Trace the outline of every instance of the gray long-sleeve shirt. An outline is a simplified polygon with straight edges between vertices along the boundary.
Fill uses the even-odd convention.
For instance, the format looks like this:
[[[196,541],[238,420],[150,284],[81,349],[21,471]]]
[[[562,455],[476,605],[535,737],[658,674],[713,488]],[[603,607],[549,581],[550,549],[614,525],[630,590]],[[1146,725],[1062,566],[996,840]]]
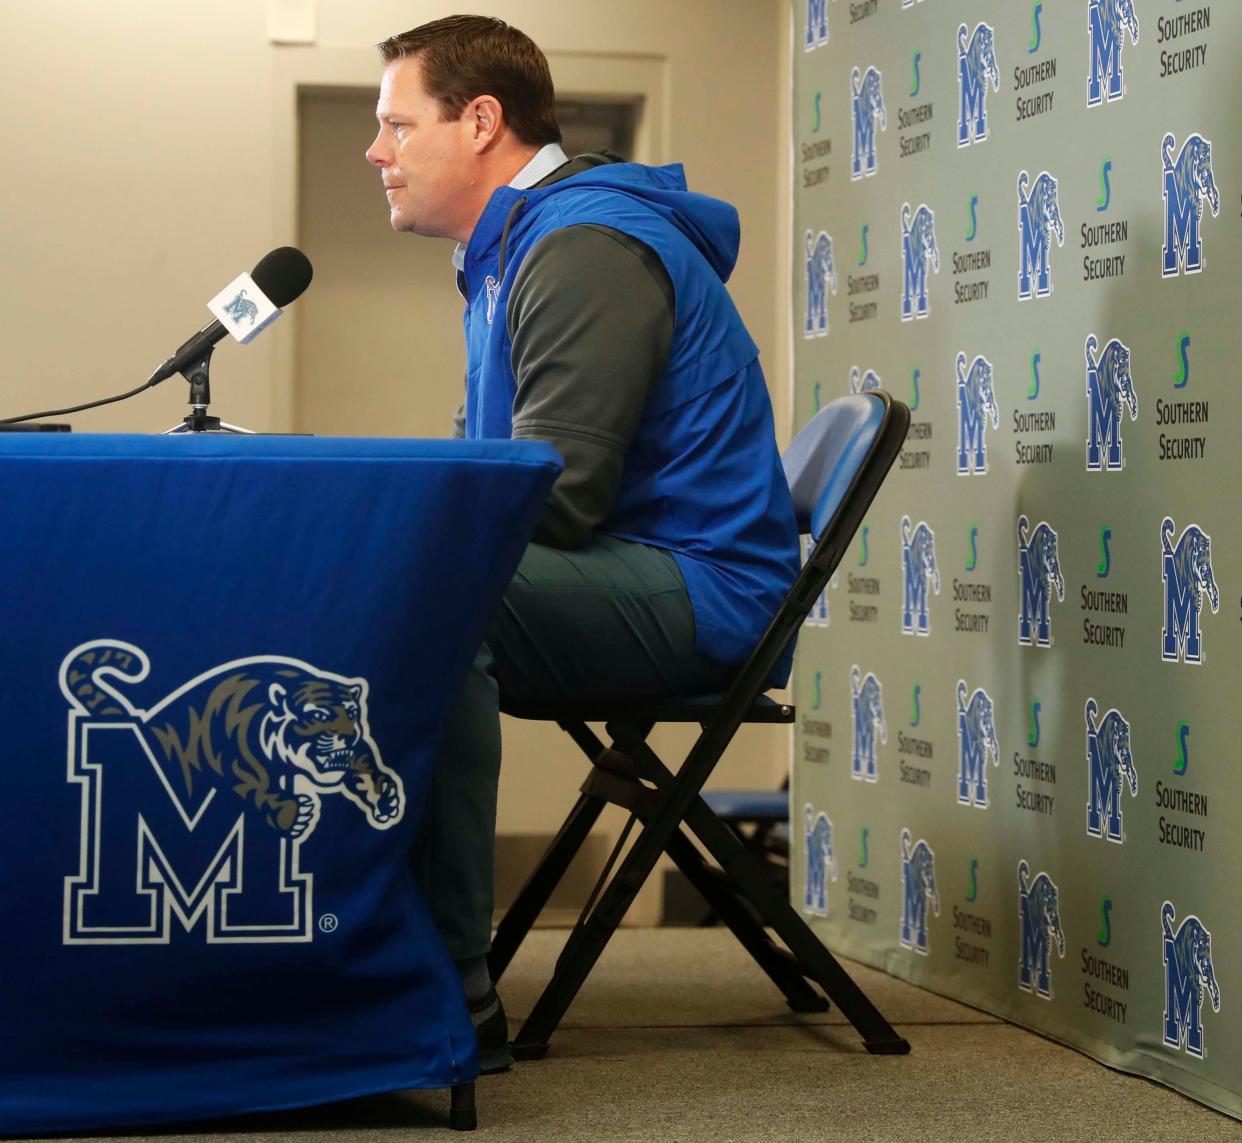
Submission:
[[[647,396],[664,369],[673,337],[675,300],[672,284],[658,256],[649,247],[616,230],[596,225],[574,225],[551,232],[532,248],[519,267],[509,296],[506,317],[517,386],[512,413],[513,437],[545,440],[557,447],[565,463],[534,536],[535,541],[563,549],[583,546],[613,507],[626,452],[637,430]],[[616,158],[603,155],[583,155],[569,161],[537,185],[543,186]],[[464,436],[463,410],[458,409],[454,435]]]

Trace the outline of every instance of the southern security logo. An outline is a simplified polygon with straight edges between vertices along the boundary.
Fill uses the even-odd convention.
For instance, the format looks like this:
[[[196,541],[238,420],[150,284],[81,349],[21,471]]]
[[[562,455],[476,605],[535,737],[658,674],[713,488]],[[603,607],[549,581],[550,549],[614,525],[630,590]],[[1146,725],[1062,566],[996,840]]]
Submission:
[[[901,209],[902,287],[901,321],[927,318],[929,310],[927,274],[928,266],[938,274],[940,267],[940,258],[935,235],[934,212],[925,204],[921,204],[913,211],[909,202],[903,202]]]
[[[1019,987],[1022,991],[1031,992],[1044,999],[1050,999],[1052,995],[1049,960],[1050,945],[1055,943],[1058,955],[1063,958],[1065,951],[1065,938],[1060,921],[1058,888],[1046,872],[1041,872],[1031,881],[1029,865],[1026,860],[1020,860],[1018,867],[1020,938]]]
[[[868,67],[864,73],[856,66],[850,77],[852,129],[851,181],[874,175],[876,170],[877,148],[876,130],[887,130],[887,117],[882,88],[882,73],[874,67]]]
[[[812,805],[808,802],[804,808],[805,839],[807,856],[807,865],[804,910],[808,915],[827,916],[827,882],[830,877],[834,883],[838,878],[838,868],[834,851],[832,823],[824,811],[816,813]]]
[[[1161,145],[1165,223],[1161,272],[1163,277],[1174,277],[1183,272],[1189,274],[1200,272],[1203,267],[1203,256],[1200,234],[1200,223],[1205,198],[1214,217],[1219,214],[1220,200],[1213,173],[1210,141],[1197,134],[1187,136],[1176,158],[1172,157],[1177,143],[1172,133],[1164,135]]]
[[[904,591],[901,628],[902,634],[930,635],[930,621],[928,599],[929,584],[936,594],[940,593],[941,583],[936,558],[934,532],[924,521],[913,527],[910,516],[902,516],[901,529]]]
[[[1106,525],[1100,528],[1099,537],[1100,559],[1096,569],[1096,578],[1106,578],[1110,575],[1112,558],[1111,551],[1112,529]]]
[[[857,664],[851,667],[851,704],[853,728],[851,763],[851,778],[873,782],[877,782],[877,738],[882,745],[887,743],[887,730],[884,715],[881,683],[873,672],[864,676]]]
[[[1085,344],[1086,374],[1086,392],[1088,407],[1088,435],[1086,443],[1086,467],[1088,471],[1119,471],[1124,467],[1122,429],[1123,416],[1127,411],[1131,420],[1137,420],[1138,407],[1131,370],[1130,348],[1114,337],[1097,354],[1098,342],[1095,334],[1089,334]]]
[[[902,878],[903,884],[900,941],[902,947],[926,955],[928,951],[927,912],[929,904],[934,915],[939,916],[939,898],[935,876],[934,852],[924,839],[912,844],[911,831],[903,828],[901,835]]]
[[[959,680],[957,686],[957,719],[959,750],[959,779],[958,804],[986,809],[988,805],[987,786],[987,763],[990,757],[993,766],[999,766],[999,747],[995,725],[993,700],[983,688],[976,688],[972,695],[965,680]]]
[[[1140,28],[1133,0],[1090,0],[1088,12],[1089,62],[1087,107],[1091,107],[1121,99],[1125,93],[1121,56],[1127,33],[1133,45],[1139,42]]]
[[[957,144],[959,148],[985,141],[988,136],[986,94],[989,84],[994,92],[999,90],[1000,75],[995,55],[994,28],[981,21],[969,35],[966,23],[959,25],[957,36],[958,58],[959,109]]]
[[[401,820],[406,802],[400,777],[383,764],[367,724],[368,681],[331,674],[295,659],[267,655],[230,662],[198,675],[146,711],[135,706],[124,690],[148,677],[150,661],[140,648],[106,638],[82,644],[67,655],[60,668],[60,687],[68,703],[69,781],[81,786],[82,824],[78,873],[65,879],[65,944],[169,943],[174,918],[186,933],[201,925],[208,943],[303,942],[313,939],[313,876],[300,870],[301,850],[319,822],[322,798],[339,794],[372,829],[389,829]]]
[[[1096,213],[1103,213],[1108,211],[1111,203],[1112,191],[1110,176],[1113,166],[1112,158],[1105,158],[1101,163],[1099,176],[1101,189],[1096,204]]]
[[[1211,553],[1211,537],[1196,524],[1188,524],[1176,542],[1171,541],[1177,529],[1172,518],[1166,517],[1161,523],[1162,575],[1164,598],[1164,622],[1162,632],[1162,659],[1167,662],[1183,662],[1199,665],[1203,658],[1200,615],[1205,596],[1214,614],[1219,610],[1219,591],[1214,578]]]
[[[829,331],[827,299],[829,291],[835,296],[837,289],[837,276],[834,263],[832,238],[824,230],[817,235],[809,228],[804,237],[807,309],[804,333],[805,338],[826,336]]]
[[[1176,911],[1173,904],[1166,900],[1161,911],[1165,981],[1165,1001],[1163,1021],[1163,1044],[1176,1051],[1183,1050],[1189,1055],[1201,1059],[1206,1056],[1202,1023],[1202,1003],[1206,991],[1214,1012],[1220,1012],[1220,990],[1215,977],[1210,932],[1198,917],[1188,914],[1175,929]]]
[[[1190,750],[1188,742],[1192,728],[1190,723],[1185,720],[1180,720],[1178,726],[1177,734],[1178,748],[1178,755],[1173,764],[1173,773],[1178,776],[1184,776],[1188,769],[1190,758]]]
[[[1177,349],[1179,364],[1178,374],[1174,380],[1174,389],[1183,389],[1189,384],[1191,373],[1189,351],[1192,341],[1189,331],[1183,330],[1178,336],[1178,342]]]
[[[1017,522],[1020,588],[1019,645],[1049,647],[1052,641],[1049,603],[1051,592],[1055,589],[1058,601],[1064,601],[1064,579],[1060,570],[1058,534],[1049,524],[1041,521],[1031,533],[1029,519],[1023,514]]]
[[[1017,180],[1019,232],[1018,299],[1023,300],[1048,297],[1053,291],[1049,253],[1054,233],[1058,246],[1064,245],[1064,225],[1060,215],[1057,180],[1046,171],[1039,173],[1032,186],[1028,171],[1021,170]]]
[[[1111,709],[1100,719],[1097,701],[1090,696],[1085,703],[1086,751],[1088,774],[1087,835],[1120,844],[1124,841],[1121,801],[1123,791],[1127,788],[1131,796],[1137,796],[1138,778],[1131,750],[1129,722],[1115,709]]]
[[[986,424],[989,420],[994,428],[999,428],[999,412],[993,389],[993,364],[981,355],[975,357],[967,369],[967,354],[959,352],[956,359],[958,428],[957,471],[958,475],[987,474]]]
[[[850,394],[856,394],[880,389],[882,385],[881,377],[869,368],[864,372],[857,366],[852,366],[850,374]]]
[[[807,0],[807,13],[804,50],[809,52],[826,45],[829,39],[828,6],[828,0]]]

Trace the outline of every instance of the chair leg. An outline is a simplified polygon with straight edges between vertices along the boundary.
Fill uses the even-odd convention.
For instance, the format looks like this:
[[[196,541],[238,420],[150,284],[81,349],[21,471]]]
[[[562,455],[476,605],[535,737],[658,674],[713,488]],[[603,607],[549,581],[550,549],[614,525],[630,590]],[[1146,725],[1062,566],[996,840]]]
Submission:
[[[588,836],[606,803],[600,799],[585,794],[580,797],[552,843],[497,927],[488,958],[488,969],[493,982],[499,981],[505,970]]]
[[[910,1050],[908,1042],[899,1035],[780,892],[762,867],[700,798],[692,807],[686,818],[687,824],[725,871],[734,879],[768,926],[774,929],[801,966],[807,977],[818,983],[862,1037],[868,1051],[874,1054],[904,1054]]]
[[[829,1008],[828,1002],[808,984],[799,966],[789,954],[775,945],[726,882],[724,875],[708,866],[683,832],[679,831],[670,840],[667,851],[677,865],[783,994],[790,1008],[799,1013],[823,1012]]]
[[[667,845],[671,833],[678,828],[674,821],[670,828],[658,829],[647,823],[592,911],[571,933],[559,958],[552,978],[513,1041],[513,1055],[519,1059],[536,1059],[546,1054],[550,1037],[555,1030]]]
[[[764,922],[774,930],[796,959],[806,976],[820,985],[861,1036],[868,1051],[874,1054],[904,1054],[910,1051],[909,1043],[898,1034],[781,893],[758,861],[745,848],[741,841],[715,814],[701,798],[696,796],[685,815],[685,823],[724,871],[736,881],[743,895],[754,905]],[[676,778],[646,743],[627,739],[625,746],[630,755],[654,782],[668,783]]]

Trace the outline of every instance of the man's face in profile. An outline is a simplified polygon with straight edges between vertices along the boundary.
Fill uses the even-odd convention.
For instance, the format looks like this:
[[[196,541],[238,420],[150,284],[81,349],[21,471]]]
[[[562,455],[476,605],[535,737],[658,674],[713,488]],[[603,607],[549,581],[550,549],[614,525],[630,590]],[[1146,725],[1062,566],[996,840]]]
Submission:
[[[423,87],[422,69],[417,57],[409,57],[389,63],[382,78],[376,112],[379,125],[378,134],[366,153],[367,160],[379,167],[390,209],[392,229],[436,237],[468,238],[469,225],[462,208],[471,182],[474,154],[468,143],[466,116],[445,121],[439,104]]]

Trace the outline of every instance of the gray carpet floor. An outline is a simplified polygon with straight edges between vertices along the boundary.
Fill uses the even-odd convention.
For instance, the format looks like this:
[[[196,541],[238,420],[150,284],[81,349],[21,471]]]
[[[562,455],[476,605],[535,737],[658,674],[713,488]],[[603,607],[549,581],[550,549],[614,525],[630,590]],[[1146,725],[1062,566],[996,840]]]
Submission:
[[[1126,1140],[1242,1141],[1242,1125],[1148,1081],[1113,1072],[1078,1053],[981,1013],[849,962],[850,972],[913,1047],[908,1057],[871,1057],[835,1010],[820,1016],[794,1016],[727,930],[623,929],[614,939],[554,1039],[549,1057],[479,1081],[479,1136],[521,1143],[554,1139],[691,1141],[758,1140]],[[408,1092],[286,1113],[261,1115],[127,1136],[93,1136],[97,1140],[215,1143],[223,1138],[252,1143],[394,1143],[426,1132],[447,1139],[448,1092]],[[533,933],[503,980],[501,992],[512,1018],[526,1014],[545,980],[565,933],[545,930]]]

